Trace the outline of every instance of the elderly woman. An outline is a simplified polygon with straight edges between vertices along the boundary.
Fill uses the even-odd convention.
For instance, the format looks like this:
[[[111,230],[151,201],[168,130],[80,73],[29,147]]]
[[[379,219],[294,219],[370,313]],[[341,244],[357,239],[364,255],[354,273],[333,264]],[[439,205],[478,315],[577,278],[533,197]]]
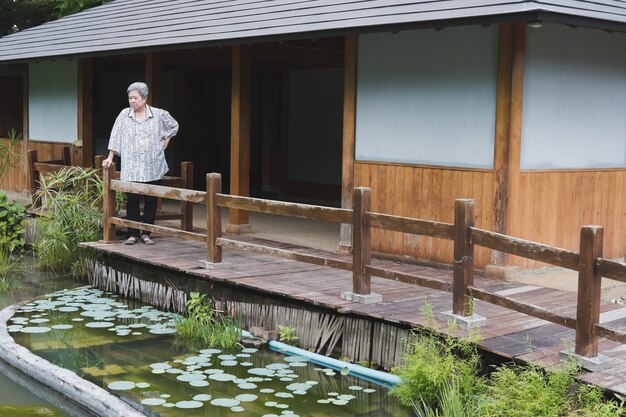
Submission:
[[[116,153],[121,159],[121,169],[120,180],[126,181],[155,184],[164,176],[168,169],[164,154],[170,140],[178,131],[178,123],[167,111],[146,105],[148,90],[146,83],[136,82],[130,85],[127,90],[130,107],[122,110],[115,121],[108,146],[109,154],[102,164],[103,168],[108,168],[113,162],[113,158]],[[158,198],[150,196],[144,196],[144,211],[142,217],[140,213],[140,195],[127,192],[127,219],[150,224],[154,224]],[[137,243],[139,239],[144,243],[150,245],[155,244],[147,230],[141,233],[138,229],[128,228],[128,237],[125,243],[131,245]]]

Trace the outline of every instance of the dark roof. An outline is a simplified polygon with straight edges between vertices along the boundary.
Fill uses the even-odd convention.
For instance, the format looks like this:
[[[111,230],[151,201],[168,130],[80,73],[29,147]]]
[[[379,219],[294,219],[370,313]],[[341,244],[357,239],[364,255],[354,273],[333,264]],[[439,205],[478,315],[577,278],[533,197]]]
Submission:
[[[626,27],[626,3],[621,0],[548,0],[540,1],[504,0],[116,0],[109,3],[11,35],[0,38],[0,63],[30,61],[45,58],[87,55],[105,55],[113,53],[219,44],[311,36],[323,36],[381,30],[398,25],[423,24],[427,22],[465,21],[473,19],[498,18],[523,14],[543,14],[603,23]]]

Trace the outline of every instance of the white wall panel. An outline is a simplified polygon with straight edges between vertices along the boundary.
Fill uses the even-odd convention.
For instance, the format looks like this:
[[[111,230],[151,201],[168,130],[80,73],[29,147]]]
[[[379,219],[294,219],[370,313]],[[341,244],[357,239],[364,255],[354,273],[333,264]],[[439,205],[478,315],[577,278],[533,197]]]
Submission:
[[[491,168],[493,164],[497,55],[497,26],[486,27],[450,27],[438,32],[430,29],[405,31],[395,34],[388,33],[363,35],[359,37],[356,144],[356,159],[366,160],[467,167]]]
[[[71,143],[77,139],[78,107],[78,64],[76,60],[61,60],[57,61],[47,61],[29,64],[29,137],[34,140]]]
[[[525,73],[521,160],[521,168],[528,169],[626,167],[626,35],[582,28],[574,29],[564,25],[547,24],[540,28],[528,28]]]

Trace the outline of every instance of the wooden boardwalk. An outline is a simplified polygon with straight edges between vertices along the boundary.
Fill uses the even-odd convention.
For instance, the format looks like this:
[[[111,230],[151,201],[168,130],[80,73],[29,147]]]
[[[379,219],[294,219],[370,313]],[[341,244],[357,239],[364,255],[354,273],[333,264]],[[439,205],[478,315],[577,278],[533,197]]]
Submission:
[[[371,318],[406,327],[428,326],[426,318],[420,312],[420,307],[428,302],[436,315],[452,309],[452,293],[431,289],[396,281],[375,277],[371,278],[372,292],[383,295],[383,303],[366,305],[340,299],[340,292],[352,290],[352,272],[290,260],[225,248],[222,259],[232,266],[227,269],[209,270],[197,268],[197,260],[206,259],[206,244],[197,242],[167,237],[156,237],[156,246],[139,245],[128,246],[118,242],[108,244],[97,242],[83,244],[99,251],[138,262],[185,273],[189,276],[285,297],[328,309],[341,314],[352,314],[366,318]],[[559,352],[573,347],[575,331],[568,328],[480,301],[475,299],[475,312],[487,318],[486,324],[480,329],[482,340],[480,348],[508,359],[512,358],[547,366],[559,363]],[[542,287],[500,281],[475,276],[475,286],[523,302],[550,310],[572,318],[576,317],[576,294]],[[626,345],[600,338],[599,352],[613,359],[611,366],[603,371],[583,372],[579,379],[621,394],[626,394]],[[372,265],[439,279],[452,283],[451,271],[385,260],[374,260]],[[626,329],[626,306],[602,302],[600,322],[621,330]],[[245,235],[237,235],[236,239],[309,254],[318,254],[351,262],[351,257],[280,243],[264,241]],[[447,322],[437,321],[439,332],[447,332]],[[457,330],[455,335],[464,336],[467,331]]]

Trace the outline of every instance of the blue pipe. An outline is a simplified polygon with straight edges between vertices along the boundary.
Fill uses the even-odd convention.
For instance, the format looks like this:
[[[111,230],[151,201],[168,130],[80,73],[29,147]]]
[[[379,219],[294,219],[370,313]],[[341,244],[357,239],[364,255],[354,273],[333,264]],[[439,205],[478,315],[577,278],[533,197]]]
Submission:
[[[291,355],[303,356],[314,362],[339,371],[345,368],[349,368],[349,373],[357,377],[385,386],[390,387],[399,383],[401,379],[397,376],[358,365],[349,363],[311,352],[280,342],[272,340],[269,343],[270,348],[278,352]]]

